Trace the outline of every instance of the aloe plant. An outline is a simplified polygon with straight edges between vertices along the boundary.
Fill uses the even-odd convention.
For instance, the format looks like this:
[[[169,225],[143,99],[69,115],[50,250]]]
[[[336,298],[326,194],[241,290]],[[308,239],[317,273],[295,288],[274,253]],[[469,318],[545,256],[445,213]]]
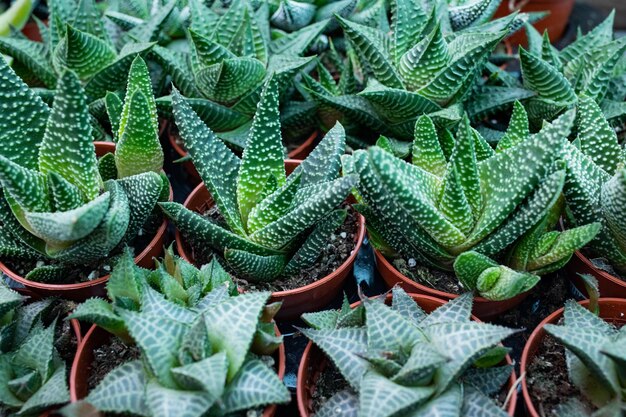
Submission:
[[[441,128],[453,126],[460,120],[465,102],[470,101],[473,89],[479,85],[480,76],[489,62],[489,57],[496,46],[506,35],[517,29],[528,19],[528,15],[513,15],[491,22],[486,22],[497,6],[496,2],[488,0],[446,8],[444,2],[424,2],[404,0],[394,0],[391,4],[391,22],[389,32],[383,27],[371,27],[336,17],[366,76],[365,89],[355,94],[338,88],[334,83],[304,77],[305,88],[315,101],[336,111],[340,119],[363,125],[376,133],[403,140],[410,140],[417,116],[429,113]],[[501,108],[512,105],[514,100],[525,98],[533,94],[524,89],[508,87],[504,91],[490,90],[489,106]]]
[[[264,85],[272,75],[279,85],[281,97],[287,97],[294,78],[298,71],[311,62],[313,58],[302,57],[326,27],[327,20],[303,28],[297,31],[275,38],[270,36],[269,6],[264,2],[257,10],[248,0],[235,0],[221,16],[198,1],[190,2],[191,20],[188,51],[173,51],[155,46],[152,55],[172,77],[173,83],[187,99],[189,104],[209,127],[232,145],[242,149]],[[305,105],[285,103],[283,112],[290,115],[285,121],[294,120],[292,126],[308,117],[315,112]],[[157,100],[160,111],[168,117],[172,113],[172,96],[166,96]]]
[[[242,158],[237,157],[201,120],[176,90],[173,96],[176,122],[186,146],[224,221],[216,222],[190,210],[177,203],[160,203],[161,208],[187,240],[197,250],[210,248],[223,257],[236,275],[254,281],[271,281],[283,275],[297,274],[300,270],[314,264],[331,233],[344,222],[347,212],[343,209],[336,209],[346,198],[358,180],[355,175],[340,178],[340,157],[345,147],[344,131],[340,125],[331,130],[305,161],[289,176],[285,175],[284,152],[281,142],[277,82],[271,77],[263,91]]]
[[[417,303],[400,288],[395,287],[391,306],[385,305],[382,299],[363,299],[361,304],[352,310],[346,301],[341,310],[305,314],[301,318],[313,328],[301,330],[332,362],[346,381],[347,388],[339,391],[316,411],[315,416],[401,417],[438,415],[471,417],[508,415],[490,397],[499,393],[511,375],[512,365],[499,365],[509,350],[498,344],[516,331],[511,329],[495,325],[470,321],[472,298],[470,294],[463,295],[428,314],[423,311]]]
[[[520,49],[520,60],[524,87],[537,94],[525,102],[532,124],[539,127],[544,119],[551,120],[567,109],[576,106],[581,95],[593,98],[600,106],[610,123],[614,126],[622,125],[626,119],[626,85],[624,81],[626,74],[626,67],[622,58],[626,48],[626,39],[614,39],[613,31],[614,11],[603,22],[586,34],[580,34],[576,40],[560,51],[552,46],[546,33],[542,36],[530,26],[526,27],[529,34],[529,50]]]
[[[615,131],[600,107],[592,97],[583,96],[577,101],[578,115],[576,123],[577,136],[575,141],[567,145],[564,151],[564,158],[567,164],[567,177],[564,189],[567,206],[567,218],[572,226],[583,225],[597,222],[602,225],[600,232],[588,245],[593,255],[606,259],[618,273],[624,273],[626,269],[626,232],[624,220],[626,216],[624,202],[626,198],[626,171],[624,167],[626,160],[624,149],[619,143]]]
[[[0,255],[7,261],[42,259],[44,263],[27,272],[26,278],[34,281],[57,282],[67,279],[69,271],[79,265],[93,264],[110,257],[122,246],[141,233],[159,200],[168,199],[169,183],[161,171],[163,156],[156,132],[156,111],[145,64],[139,57],[132,63],[126,97],[118,112],[110,111],[119,116],[119,141],[114,155],[110,154],[98,160],[92,140],[87,97],[76,74],[67,69],[58,82],[53,108],[49,108],[35,92],[24,84],[4,61],[0,62],[0,86],[5,114],[0,129],[5,144],[0,151],[0,180],[3,196],[0,202],[2,233]]]
[[[17,0],[8,9],[0,13],[0,36],[6,36],[10,34],[12,27],[20,31],[26,24],[36,3],[31,0]]]
[[[560,158],[574,120],[574,111],[565,114],[535,135],[529,135],[527,117],[522,105],[517,102],[509,129],[496,150],[492,149],[478,132],[471,128],[466,115],[461,122],[455,138],[448,132],[438,135],[432,120],[426,115],[417,120],[412,148],[412,163],[408,163],[378,146],[356,152],[344,160],[344,172],[359,174],[358,196],[360,203],[354,208],[365,216],[372,241],[388,256],[399,255],[427,267],[454,271],[465,288],[491,300],[507,299],[532,288],[538,281],[540,275],[556,270],[565,265],[575,251],[594,238],[600,227],[599,222],[562,232],[553,230],[560,214],[560,197],[566,178],[566,172]]]
[[[57,329],[60,325],[59,317],[49,320],[57,301],[52,299],[47,299],[26,303],[27,298],[10,289],[5,284],[0,284],[0,414],[8,416],[38,416],[48,408],[61,405],[69,401],[66,364],[55,347]],[[47,325],[43,325],[45,318]]]
[[[556,415],[563,417],[593,416],[620,417],[626,410],[626,381],[623,377],[626,373],[626,352],[624,348],[626,341],[626,331],[618,329],[615,325],[604,320],[570,299],[565,305],[563,323],[558,325],[554,324],[545,325],[545,331],[553,337],[565,347],[569,379],[579,390],[584,397],[596,409],[590,410],[588,406],[578,399],[571,399],[557,408]]]
[[[119,334],[119,328],[124,328],[130,342],[134,342],[141,352],[141,358],[121,365],[109,372],[81,403],[68,406],[64,411],[65,416],[80,416],[82,411],[91,407],[103,412],[155,417],[180,416],[188,417],[237,415],[248,410],[261,408],[270,404],[285,403],[290,400],[290,393],[262,356],[271,354],[282,341],[274,336],[271,320],[278,306],[266,306],[270,292],[248,293],[231,297],[227,288],[232,282],[221,281],[223,272],[216,262],[206,268],[198,270],[178,259],[169,258],[178,265],[173,276],[160,267],[153,275],[141,273],[127,261],[117,267],[117,277],[112,277],[108,295],[116,295],[112,304],[87,302],[77,309],[76,315],[112,327]],[[176,280],[176,276],[197,282],[187,282],[187,292],[192,293],[199,291],[203,294],[198,302],[185,304],[153,288],[157,280],[164,285]],[[259,337],[260,331],[269,327],[272,331],[273,341]],[[215,284],[211,289],[195,288]],[[208,284],[216,278],[220,281]]]

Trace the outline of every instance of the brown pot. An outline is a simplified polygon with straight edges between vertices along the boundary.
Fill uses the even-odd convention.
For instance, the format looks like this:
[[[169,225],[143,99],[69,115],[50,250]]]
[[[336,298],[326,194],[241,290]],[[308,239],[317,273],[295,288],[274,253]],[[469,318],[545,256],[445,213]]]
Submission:
[[[38,42],[42,42],[42,40],[38,25],[35,21],[31,19],[25,25],[22,29],[22,34],[32,41]],[[47,24],[47,20],[43,22]]]
[[[540,12],[545,11],[550,14],[532,25],[542,34],[547,28],[551,42],[555,42],[562,37],[573,8],[575,0],[502,0],[500,5],[495,14],[494,19],[503,17],[517,11],[526,12]],[[527,46],[527,36],[523,29],[508,38],[513,45]]]
[[[569,262],[566,266],[566,270],[568,273],[568,277],[574,285],[583,295],[588,296],[583,280],[577,274],[588,274],[593,276],[597,279],[599,287],[599,292],[602,297],[607,297],[626,298],[626,281],[619,278],[594,266],[592,262],[580,251],[576,251]]]
[[[329,363],[328,360],[322,351],[310,341],[309,341],[305,349],[299,365],[297,380],[297,400],[300,417],[310,417],[314,410],[312,409],[313,401],[312,399],[316,389],[316,383],[319,377]],[[419,305],[423,309],[428,313],[445,304],[445,301],[434,297],[420,294],[409,294]],[[507,409],[509,415],[514,416],[517,403],[517,390],[513,390]],[[509,381],[509,388],[515,387],[517,378],[514,371],[512,372]],[[386,300],[388,304],[391,302],[392,295],[388,294]],[[506,361],[509,364],[513,364],[511,359],[507,354]],[[361,302],[356,302],[351,305],[353,308]],[[473,320],[480,321],[477,317],[471,316]]]
[[[288,158],[291,159],[301,160],[306,158],[314,148],[318,132],[314,131],[302,144],[288,153]],[[177,135],[171,133],[171,122],[167,128],[168,139],[172,147],[180,159],[188,155],[187,150],[176,141]],[[199,174],[191,160],[182,163],[183,168],[190,176],[192,185],[197,185],[202,181]]]
[[[526,379],[527,369],[540,346],[543,338],[547,334],[543,327],[547,324],[557,324],[563,315],[564,309],[563,307],[550,315],[543,320],[532,333],[527,341],[521,357],[520,372],[523,377],[522,382],[522,391],[527,412],[532,417],[540,417],[543,413],[540,415],[534,405],[533,400],[530,395]],[[616,323],[626,324],[626,300],[615,298],[599,298],[600,317],[612,323]],[[586,300],[579,303],[583,306],[587,307],[590,301]]]
[[[359,222],[355,247],[352,253],[346,261],[332,273],[308,285],[291,290],[275,292],[272,293],[270,302],[282,301],[282,306],[276,317],[283,320],[297,318],[303,313],[317,310],[329,304],[342,289],[345,280],[349,275],[351,271],[365,234],[365,220],[362,216],[358,215]],[[202,213],[214,204],[213,200],[202,182],[193,190],[184,203],[185,207],[193,211]],[[176,247],[180,256],[189,262],[194,263],[194,259],[191,248],[185,243],[180,232],[176,229]],[[302,161],[287,159],[285,163],[286,170],[289,175]]]
[[[59,296],[63,298],[78,301],[83,301],[90,297],[99,296],[106,296],[105,285],[111,275],[107,275],[90,281],[70,284],[51,284],[40,282],[30,281],[14,272],[5,264],[0,261],[0,270],[10,277],[9,278],[22,284],[29,290],[43,297],[50,296]],[[146,268],[151,268],[153,265],[153,258],[159,256],[162,252],[167,224],[165,219],[157,230],[155,235],[148,245],[144,249],[134,260],[137,265]],[[94,142],[96,149],[96,154],[99,158],[107,153],[115,151],[115,144],[110,142]],[[170,186],[170,202],[173,198],[173,192]]]
[[[437,290],[418,283],[407,277],[401,273],[377,250],[375,250],[376,262],[377,268],[388,287],[391,288],[396,285],[402,287],[406,292],[427,295],[444,300],[452,300],[459,295]],[[517,306],[528,296],[528,291],[507,300],[499,301],[494,301],[479,297],[474,297],[473,314],[481,320],[488,321]]]
[[[90,368],[94,358],[93,353],[95,349],[105,344],[113,335],[93,324],[78,347],[76,355],[73,362],[70,374],[70,398],[71,402],[76,402],[84,398],[88,395],[88,381]],[[277,374],[281,380],[284,378],[286,366],[286,360],[284,344],[281,344],[274,355],[277,363]],[[264,411],[262,417],[273,417],[276,411],[277,405],[270,405]],[[276,335],[280,336],[279,328],[275,327]]]

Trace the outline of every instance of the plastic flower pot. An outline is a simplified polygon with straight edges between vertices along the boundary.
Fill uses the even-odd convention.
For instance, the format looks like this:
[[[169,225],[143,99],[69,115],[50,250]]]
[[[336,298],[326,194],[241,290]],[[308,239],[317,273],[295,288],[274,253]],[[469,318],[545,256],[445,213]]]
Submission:
[[[0,270],[4,273],[11,279],[20,283],[27,289],[42,297],[51,296],[58,296],[62,298],[78,301],[83,301],[90,297],[99,296],[106,296],[106,292],[105,287],[110,275],[103,276],[86,282],[80,282],[69,284],[51,284],[40,282],[31,281],[21,276],[12,270],[5,264],[0,261]],[[165,234],[167,227],[167,221],[164,219],[149,244],[134,259],[136,264],[142,267],[149,268],[153,266],[153,258],[159,256],[163,249]],[[115,151],[115,144],[110,142],[94,142],[96,149],[96,154],[99,158],[107,153]],[[170,193],[169,200],[173,200],[173,192],[170,186]]]
[[[391,288],[396,285],[402,287],[406,292],[426,295],[444,300],[450,300],[458,297],[458,295],[434,289],[416,282],[401,273],[377,250],[375,250],[376,262],[377,268],[388,287]],[[524,292],[510,299],[501,301],[494,301],[479,297],[474,298],[473,314],[477,317],[482,320],[488,321],[517,306],[528,296],[528,292]]]
[[[288,158],[298,160],[305,159],[314,148],[318,132],[314,130],[302,144],[288,153]],[[172,123],[170,122],[166,130],[170,144],[180,159],[188,155],[187,150],[177,141],[178,135],[171,132]],[[191,160],[189,160],[182,163],[183,168],[190,176],[192,185],[197,185],[202,181],[199,174],[196,169]]]
[[[609,297],[626,298],[626,281],[598,268],[580,251],[576,251],[569,262],[566,266],[566,270],[569,278],[576,288],[587,297],[587,293],[583,281],[578,274],[588,274],[594,276],[598,282],[600,295],[603,297]]]
[[[303,313],[317,310],[329,304],[340,292],[346,279],[350,274],[365,234],[365,219],[358,214],[358,227],[354,249],[348,259],[332,273],[319,279],[312,283],[292,290],[273,292],[271,296],[271,302],[282,301],[282,306],[276,317],[281,320],[298,318]],[[184,206],[190,210],[202,213],[215,204],[205,186],[202,182],[193,190],[184,203]],[[194,263],[192,249],[185,242],[178,229],[176,235],[176,246],[179,255],[189,262]],[[285,163],[286,170],[289,175],[302,161],[287,159]]]
[[[500,5],[495,14],[494,19],[506,16],[517,11],[526,12],[549,12],[549,14],[542,19],[534,23],[534,27],[542,34],[547,28],[550,39],[553,43],[562,37],[573,8],[575,0],[503,0]],[[527,37],[524,29],[522,29],[507,39],[514,45],[527,45]]]
[[[543,415],[538,412],[533,399],[530,395],[526,376],[528,372],[528,368],[541,345],[542,340],[547,334],[544,328],[545,324],[557,324],[563,315],[564,308],[561,308],[548,316],[539,324],[530,336],[526,343],[521,359],[520,372],[523,377],[522,382],[522,391],[526,409],[529,416],[534,417],[539,417]],[[615,298],[599,298],[600,317],[605,320],[617,324],[626,324],[626,300]],[[587,307],[590,301],[586,300],[580,302],[581,305]]]
[[[42,42],[42,40],[38,25],[35,21],[31,19],[26,23],[21,32],[25,36],[30,40],[37,42]],[[47,20],[43,22],[47,24]]]
[[[305,349],[299,365],[297,380],[297,400],[300,417],[309,417],[314,413],[313,406],[313,396],[315,392],[317,381],[324,370],[329,364],[328,360],[322,351],[310,341]],[[429,313],[446,303],[446,301],[426,295],[418,294],[409,294],[419,305],[423,310]],[[510,416],[514,416],[517,403],[517,390],[513,389],[507,407],[507,411]],[[517,378],[514,371],[511,373],[507,387],[510,390],[515,386]],[[506,361],[509,364],[513,364],[511,359],[507,354]],[[389,305],[392,295],[388,294],[386,301]],[[361,302],[356,302],[351,305],[353,308]],[[473,320],[480,321],[477,317],[471,316]]]
[[[94,358],[93,353],[95,349],[107,343],[113,335],[94,324],[86,334],[79,346],[71,368],[69,384],[70,388],[70,398],[71,402],[76,402],[88,396],[88,385],[89,371]],[[274,355],[276,363],[276,368],[278,376],[282,380],[285,374],[286,361],[284,344],[281,344]],[[273,417],[276,411],[277,405],[270,405],[264,409],[263,417]],[[276,335],[280,336],[279,328],[275,327]]]

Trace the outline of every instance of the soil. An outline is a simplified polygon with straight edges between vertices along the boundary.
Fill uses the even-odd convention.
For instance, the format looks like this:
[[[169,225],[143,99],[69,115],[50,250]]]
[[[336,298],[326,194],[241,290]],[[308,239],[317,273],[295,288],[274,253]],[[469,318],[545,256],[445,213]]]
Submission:
[[[235,283],[240,287],[252,291],[270,291],[274,292],[290,290],[310,284],[332,273],[344,263],[351,255],[355,247],[358,231],[358,215],[351,207],[345,203],[341,206],[349,211],[342,226],[331,235],[330,241],[323,250],[315,265],[307,269],[302,270],[299,275],[283,278],[265,283],[254,283],[241,278],[234,277]],[[194,248],[194,258],[197,264],[207,263],[214,254],[210,249],[204,248],[200,253]],[[225,221],[214,204],[202,214],[223,225]]]
[[[109,372],[126,362],[138,359],[140,355],[139,347],[126,345],[122,340],[116,337],[112,337],[108,343],[94,349],[93,353],[94,359],[89,368],[88,373],[88,389],[93,390]]]
[[[69,266],[71,268],[65,273],[66,279],[54,282],[50,282],[50,284],[68,284],[92,281],[93,280],[110,274],[116,258],[116,254],[100,261],[97,264]],[[38,267],[46,265],[59,265],[60,262],[49,260],[38,260],[34,259],[22,260],[13,260],[5,259],[4,262],[10,269],[23,278],[31,271]],[[150,243],[156,234],[156,229],[150,233],[139,234],[129,245],[136,256]]]
[[[332,362],[326,362],[326,365],[320,374],[316,382],[315,389],[311,395],[312,401],[312,409],[314,414],[336,393],[350,386]],[[319,364],[312,364],[312,368],[317,366]],[[310,372],[315,372],[315,369],[311,369]]]
[[[539,414],[548,416],[553,415],[553,411],[560,405],[572,399],[577,399],[588,406],[590,410],[595,409],[578,389],[569,381],[564,347],[549,335],[545,336],[536,354],[532,359],[529,365],[527,375],[527,382],[530,395]]]
[[[464,289],[453,272],[447,272],[424,266],[416,263],[414,259],[397,258],[391,261],[394,267],[401,273],[416,282],[434,289],[454,294],[460,294],[464,292]]]

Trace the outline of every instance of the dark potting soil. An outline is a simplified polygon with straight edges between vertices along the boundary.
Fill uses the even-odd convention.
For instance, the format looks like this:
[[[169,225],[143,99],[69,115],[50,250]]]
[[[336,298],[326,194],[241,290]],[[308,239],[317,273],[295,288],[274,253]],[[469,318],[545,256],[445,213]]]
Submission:
[[[601,257],[595,257],[595,254],[588,250],[584,249],[583,248],[582,252],[590,261],[595,267],[616,277],[622,280],[626,281],[626,276],[618,272],[613,266],[610,261],[605,258]]]
[[[88,370],[88,390],[94,389],[107,374],[114,369],[122,364],[140,358],[140,351],[138,347],[126,345],[122,340],[116,337],[112,337],[109,342],[94,349],[93,354],[94,358]]]
[[[65,319],[76,307],[77,303],[67,300],[59,300],[48,314],[43,319],[45,326],[49,325],[57,317],[57,326],[55,330],[55,347],[68,367],[70,366],[74,358],[76,351],[78,345],[76,335],[70,321]]]
[[[540,415],[551,416],[556,408],[572,399],[577,399],[588,406],[590,410],[595,409],[578,389],[578,388],[569,381],[564,347],[555,339],[547,334],[543,339],[536,354],[530,362],[526,376],[529,392],[535,406]]]
[[[116,257],[120,253],[116,253],[94,264],[68,266],[71,268],[65,275],[66,279],[61,281],[49,282],[51,284],[68,284],[80,282],[87,282],[110,274],[113,267],[115,265]],[[7,259],[3,261],[14,272],[22,277],[24,277],[31,271],[38,267],[46,265],[57,265],[61,263],[51,260],[38,260],[34,259],[22,260],[11,260]],[[135,257],[148,246],[156,234],[156,230],[151,232],[139,235],[130,242],[129,246],[133,251]]]
[[[396,258],[391,261],[394,267],[402,274],[416,282],[434,289],[454,294],[460,294],[464,292],[464,289],[453,272],[447,272],[424,266],[419,264],[413,259]]]
[[[312,283],[332,273],[344,263],[350,256],[355,248],[358,231],[358,214],[348,205],[343,203],[342,208],[347,209],[348,213],[344,222],[331,236],[330,240],[324,248],[315,265],[302,271],[297,275],[265,283],[254,283],[242,278],[234,277],[235,284],[250,291],[270,291],[274,292],[295,289]],[[197,264],[203,264],[208,262],[213,254],[211,250],[206,248],[198,250],[194,247],[194,257]],[[223,225],[225,221],[214,204],[202,214]]]
[[[315,389],[311,396],[312,398],[312,409],[314,414],[336,393],[349,387],[349,385],[336,367],[332,362],[328,361],[321,372],[315,385]],[[310,372],[315,372],[315,368],[320,364],[311,364]]]

